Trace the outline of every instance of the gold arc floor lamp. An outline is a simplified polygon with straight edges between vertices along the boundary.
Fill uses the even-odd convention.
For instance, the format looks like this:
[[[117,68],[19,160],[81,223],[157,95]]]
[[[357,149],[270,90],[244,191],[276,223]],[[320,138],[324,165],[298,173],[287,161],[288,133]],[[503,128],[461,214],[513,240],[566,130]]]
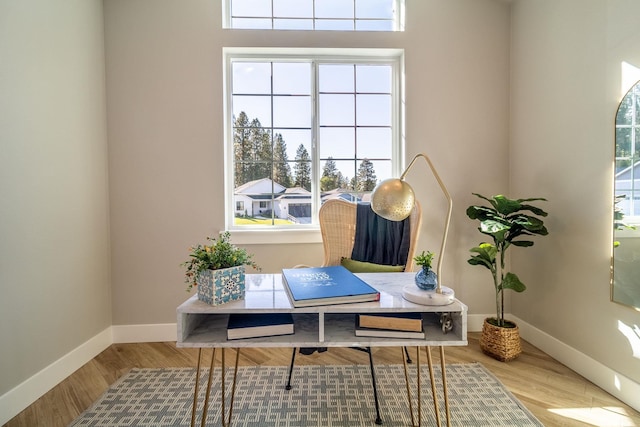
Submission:
[[[453,204],[452,199],[429,157],[423,153],[419,153],[412,160],[399,178],[391,178],[381,181],[374,189],[371,195],[371,207],[374,212],[387,220],[396,221],[402,221],[411,214],[416,200],[412,187],[403,179],[419,158],[423,158],[426,162],[439,185],[448,203],[448,209],[436,268],[437,284],[435,290],[423,290],[414,285],[408,285],[403,288],[403,298],[414,303],[424,305],[447,305],[454,302],[455,294],[453,290],[442,285],[441,269],[451,218]]]

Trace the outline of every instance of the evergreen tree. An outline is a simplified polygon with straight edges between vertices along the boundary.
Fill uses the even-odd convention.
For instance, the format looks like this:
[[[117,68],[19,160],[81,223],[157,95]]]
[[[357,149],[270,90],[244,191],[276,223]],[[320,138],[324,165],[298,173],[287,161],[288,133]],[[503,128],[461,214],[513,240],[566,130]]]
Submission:
[[[365,158],[361,163],[358,169],[357,175],[357,179],[355,183],[358,186],[353,186],[358,191],[372,191],[375,186],[377,182],[377,178],[375,172],[372,162]]]
[[[272,156],[272,145],[270,135],[262,126],[258,118],[252,120],[250,126],[251,130],[250,134],[252,149],[252,164],[249,172],[250,178],[249,180],[261,179],[266,177],[271,178],[272,166],[271,168]]]
[[[340,187],[340,179],[342,175],[338,169],[334,160],[330,156],[324,165],[322,175],[320,181],[320,187],[321,191],[327,191],[335,189]]]
[[[281,134],[277,133],[274,138],[273,159],[273,180],[285,187],[291,187],[293,180],[291,174],[291,169],[288,160],[288,156],[286,150],[286,143],[283,139]]]
[[[233,128],[234,132],[233,139],[234,161],[234,185],[237,187],[249,181],[250,162],[252,154],[251,129],[249,127],[249,120],[247,116],[244,112],[241,112],[237,118],[234,118]]]
[[[302,143],[297,149],[294,168],[295,177],[294,186],[298,186],[304,188],[309,191],[311,190],[311,174],[310,157],[308,152]]]

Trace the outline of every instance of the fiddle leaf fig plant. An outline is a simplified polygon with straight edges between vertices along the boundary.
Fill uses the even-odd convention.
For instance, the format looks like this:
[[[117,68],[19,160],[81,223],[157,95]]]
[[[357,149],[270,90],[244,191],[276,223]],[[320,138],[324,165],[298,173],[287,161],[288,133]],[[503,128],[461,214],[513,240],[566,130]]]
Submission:
[[[536,201],[547,201],[543,198],[510,199],[502,195],[497,195],[490,198],[474,193],[472,194],[488,202],[489,206],[479,205],[471,205],[466,212],[469,218],[480,222],[478,229],[481,233],[492,238],[492,242],[483,242],[469,251],[473,254],[467,263],[484,267],[491,271],[494,283],[496,302],[496,318],[487,320],[492,324],[502,327],[514,326],[509,322],[504,320],[504,290],[509,289],[518,292],[522,292],[527,288],[515,273],[505,271],[505,258],[507,249],[512,246],[525,247],[533,246],[534,242],[528,237],[538,235],[543,236],[549,233],[541,218],[549,215],[544,210],[531,204]]]

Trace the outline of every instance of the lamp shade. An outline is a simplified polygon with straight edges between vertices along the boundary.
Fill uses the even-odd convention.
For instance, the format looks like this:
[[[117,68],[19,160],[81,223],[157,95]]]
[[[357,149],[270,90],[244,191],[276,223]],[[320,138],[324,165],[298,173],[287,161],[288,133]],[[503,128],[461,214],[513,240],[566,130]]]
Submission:
[[[382,181],[375,187],[371,195],[371,207],[374,212],[385,219],[393,221],[401,221],[408,217],[412,212],[415,202],[415,195],[411,186],[403,180],[398,178],[391,178]]]

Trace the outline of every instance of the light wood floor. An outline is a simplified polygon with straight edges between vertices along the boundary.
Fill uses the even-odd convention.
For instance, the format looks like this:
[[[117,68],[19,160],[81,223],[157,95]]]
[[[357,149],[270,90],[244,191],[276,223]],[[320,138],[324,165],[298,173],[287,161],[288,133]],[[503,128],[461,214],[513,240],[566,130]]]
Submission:
[[[546,426],[640,426],[640,414],[531,345],[523,341],[523,354],[516,360],[507,363],[499,362],[481,353],[478,342],[479,333],[469,333],[469,347],[447,347],[445,353],[446,363],[467,363],[480,362],[502,381],[509,390]],[[196,367],[197,349],[177,349],[174,342],[161,343],[114,344],[7,423],[5,427],[65,426],[75,418],[103,393],[113,382],[132,368]],[[321,355],[301,356],[296,358],[296,364],[368,364],[367,354],[351,350],[333,348]],[[241,352],[240,365],[289,365],[291,349],[246,349]],[[374,359],[377,364],[392,363],[402,363],[399,348],[374,348]],[[432,351],[435,363],[439,363],[439,351]],[[205,360],[211,356],[207,350]]]

